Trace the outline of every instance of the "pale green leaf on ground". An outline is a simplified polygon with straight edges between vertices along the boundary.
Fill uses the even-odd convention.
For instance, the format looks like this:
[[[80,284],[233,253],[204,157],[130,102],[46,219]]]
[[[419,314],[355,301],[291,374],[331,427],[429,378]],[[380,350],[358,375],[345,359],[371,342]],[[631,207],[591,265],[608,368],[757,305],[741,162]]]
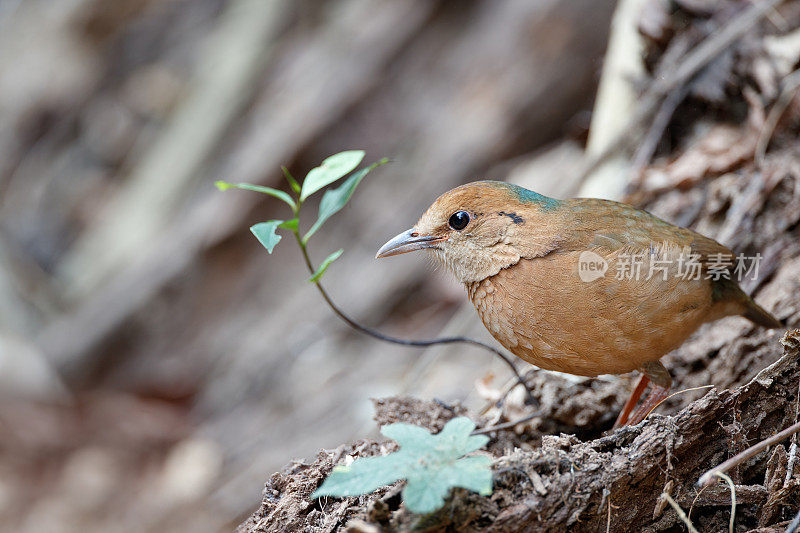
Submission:
[[[471,456],[461,458],[450,464],[442,464],[435,468],[419,468],[407,476],[407,484],[402,493],[404,501],[409,510],[419,514],[424,514],[432,512],[442,507],[449,492],[452,487],[458,487],[471,490],[485,496],[492,493],[492,485],[491,458],[486,456]]]
[[[302,201],[322,188],[332,183],[347,174],[358,166],[365,156],[365,152],[360,150],[351,150],[338,153],[327,158],[323,161],[321,165],[311,170],[307,175],[302,185],[302,190],[300,196],[300,200]]]
[[[372,492],[383,486],[394,483],[403,477],[402,463],[392,459],[392,455],[386,456],[371,457],[358,459],[348,466],[336,466],[321,487],[313,494],[312,499],[323,495],[352,496]]]
[[[269,187],[262,186],[245,183],[230,183],[223,180],[217,180],[214,185],[220,190],[223,191],[233,188],[258,192],[270,195],[285,202],[294,210],[296,205],[294,201],[288,193]]]
[[[259,241],[267,250],[271,254],[275,246],[280,241],[282,237],[276,233],[276,229],[284,222],[280,220],[272,220],[253,225],[250,229],[251,231]]]
[[[382,433],[400,444],[400,450],[387,456],[357,459],[349,467],[337,467],[312,497],[327,496],[352,496],[371,492],[380,487],[404,478],[407,482],[402,494],[406,507],[414,513],[423,514],[432,512],[442,507],[451,489],[457,487],[468,489],[483,495],[491,494],[492,486],[491,458],[486,456],[463,456],[484,446],[489,439],[484,436],[470,436],[476,425],[464,416],[449,421],[438,434],[432,435],[423,428],[401,423],[384,426]]]
[[[437,436],[440,442],[445,442],[463,455],[479,449],[486,445],[489,441],[489,437],[485,435],[470,435],[475,428],[474,424],[468,417],[459,417],[450,421]]]
[[[311,282],[316,282],[320,279],[332,262],[339,258],[343,254],[343,249],[340,249],[332,253],[324,259],[313,275],[309,280]]]
[[[367,174],[379,166],[388,162],[388,159],[384,158],[369,166],[356,172],[335,189],[330,189],[325,192],[320,203],[318,219],[305,235],[302,241],[307,242],[312,235],[323,225],[325,221],[344,207],[348,202],[352,196],[356,188]]]
[[[381,428],[381,433],[385,436],[396,441],[400,446],[409,450],[414,449],[419,449],[426,450],[436,445],[435,437],[427,430],[421,427],[403,423],[394,423],[386,425]]]

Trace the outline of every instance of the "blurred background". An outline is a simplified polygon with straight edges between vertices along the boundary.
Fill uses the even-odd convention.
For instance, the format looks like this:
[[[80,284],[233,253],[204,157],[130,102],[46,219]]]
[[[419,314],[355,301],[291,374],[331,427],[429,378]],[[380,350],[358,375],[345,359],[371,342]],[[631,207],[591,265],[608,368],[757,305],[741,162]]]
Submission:
[[[375,432],[369,398],[405,393],[474,403],[476,379],[506,381],[510,372],[484,352],[466,346],[424,351],[382,344],[357,334],[338,321],[308,282],[298,249],[286,238],[269,257],[247,229],[250,224],[286,215],[279,201],[244,191],[217,192],[214,180],[244,181],[284,188],[280,164],[300,178],[326,156],[347,149],[365,149],[368,163],[388,155],[394,162],[369,175],[352,200],[310,243],[316,262],[338,247],[346,251],[327,273],[324,282],[335,301],[360,321],[394,335],[419,339],[452,332],[487,339],[458,284],[414,255],[374,261],[375,250],[390,237],[410,226],[440,192],[476,178],[504,178],[559,197],[575,194],[582,184],[580,166],[615,5],[612,0],[227,0],[0,0],[0,529],[7,531],[230,531],[258,505],[265,478],[288,462]],[[315,220],[317,198],[306,205],[305,222]],[[635,71],[618,77],[633,87]],[[613,186],[594,195],[618,196]]]

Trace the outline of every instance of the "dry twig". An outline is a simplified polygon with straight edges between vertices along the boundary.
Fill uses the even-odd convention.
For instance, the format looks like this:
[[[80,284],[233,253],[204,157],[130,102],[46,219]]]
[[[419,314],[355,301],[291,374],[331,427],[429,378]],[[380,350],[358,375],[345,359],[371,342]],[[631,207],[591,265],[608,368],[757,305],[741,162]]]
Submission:
[[[797,441],[797,433],[793,433],[792,437],[787,464],[787,470],[784,482],[784,487],[786,487],[793,476],[795,463],[797,455],[797,450],[798,446]],[[800,415],[800,382],[798,385],[798,392],[796,397],[795,410],[795,423],[798,423],[798,415]]]
[[[730,477],[723,473],[717,471],[716,475],[725,481],[729,485],[731,494],[731,515],[729,525],[729,532],[732,533],[734,532],[734,528],[736,507],[736,493],[735,486],[733,482]]]
[[[496,431],[512,428],[519,424],[526,422],[538,417],[543,416],[539,412],[526,416],[516,420],[493,426],[488,427],[473,431],[470,435],[476,435],[490,433]]]
[[[800,68],[785,77],[782,90],[778,98],[771,108],[763,128],[760,132],[757,142],[755,153],[755,161],[759,167],[763,166],[765,154],[770,141],[777,125],[783,113],[800,87]]]
[[[703,474],[699,479],[697,483],[698,487],[704,487],[710,485],[713,481],[713,477],[723,474],[732,468],[737,466],[768,447],[795,433],[800,430],[800,421],[796,423],[775,435],[764,440],[738,454],[712,469]]]
[[[681,390],[671,394],[656,404],[645,416],[646,418],[657,408],[664,402],[668,400],[674,396],[687,392],[698,390],[706,389],[715,387],[712,385],[705,385],[703,386],[695,387]]]
[[[670,495],[666,493],[662,493],[662,497],[669,503],[676,512],[681,520],[687,527],[690,533],[699,533],[688,518],[684,511],[681,508],[672,498]]]
[[[717,32],[712,33],[682,59],[671,76],[654,80],[641,99],[641,103],[628,121],[627,127],[623,128],[615,138],[608,142],[604,150],[586,162],[585,169],[579,181],[583,181],[601,164],[605,162],[613,155],[629,146],[638,136],[638,132],[643,124],[657,111],[663,99],[690,81],[697,73],[748,31],[754,25],[773,10],[782,0],[767,0],[754,5],[732,20]]]
[[[785,533],[796,533],[798,529],[799,527],[800,529],[800,512],[799,510],[797,514],[787,528]]]

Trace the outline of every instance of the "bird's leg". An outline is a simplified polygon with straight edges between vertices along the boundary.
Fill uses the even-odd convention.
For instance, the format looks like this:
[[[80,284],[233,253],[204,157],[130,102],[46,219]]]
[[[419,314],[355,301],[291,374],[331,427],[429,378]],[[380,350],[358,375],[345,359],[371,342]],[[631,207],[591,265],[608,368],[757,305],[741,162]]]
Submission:
[[[642,373],[637,384],[627,400],[616,421],[612,429],[616,429],[627,424],[628,419],[636,404],[642,395],[650,380],[646,374]]]
[[[635,425],[642,421],[658,404],[668,396],[669,389],[654,384],[654,385],[651,391],[644,401],[633,414],[628,422],[628,425]]]
[[[642,367],[641,371],[649,378],[653,385],[649,394],[644,401],[634,413],[628,422],[628,425],[634,425],[640,422],[663,400],[667,397],[672,383],[671,377],[665,367],[659,361],[645,363]]]
[[[627,425],[634,425],[643,420],[656,405],[666,397],[672,382],[671,377],[665,367],[659,361],[645,363],[640,369],[641,375],[637,384],[619,415],[613,427],[615,429]],[[643,403],[631,417],[631,413],[650,381],[653,385],[652,390]]]

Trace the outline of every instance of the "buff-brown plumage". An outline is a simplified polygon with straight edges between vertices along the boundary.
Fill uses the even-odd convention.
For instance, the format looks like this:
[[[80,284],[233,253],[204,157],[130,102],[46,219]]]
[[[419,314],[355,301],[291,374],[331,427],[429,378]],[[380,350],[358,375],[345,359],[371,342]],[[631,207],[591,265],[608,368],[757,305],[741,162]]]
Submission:
[[[596,199],[555,200],[509,184],[480,180],[443,193],[425,212],[414,227],[385,245],[378,257],[427,248],[466,286],[468,295],[485,326],[500,343],[517,356],[541,368],[585,376],[623,373],[639,369],[667,388],[670,379],[657,360],[682,344],[701,324],[731,315],[742,315],[765,327],[780,327],[780,323],[742,291],[734,279],[705,279],[717,254],[734,257],[730,249],[691,230],[674,226],[644,211],[620,203]],[[606,273],[588,281],[579,270],[583,253],[606,263]],[[680,275],[681,260],[692,257],[700,270],[699,280]],[[638,278],[621,276],[633,256],[641,259]],[[456,230],[453,226],[467,219],[466,226]]]

